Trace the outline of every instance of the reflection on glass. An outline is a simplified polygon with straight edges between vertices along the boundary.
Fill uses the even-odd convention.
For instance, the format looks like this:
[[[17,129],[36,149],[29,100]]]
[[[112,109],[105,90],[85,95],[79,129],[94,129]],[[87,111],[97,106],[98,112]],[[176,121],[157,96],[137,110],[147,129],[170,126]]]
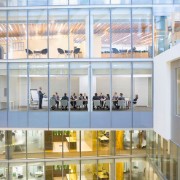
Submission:
[[[90,3],[93,4],[103,4],[101,5],[106,4],[110,4],[110,0],[97,0],[99,1],[95,0],[90,0]]]
[[[126,63],[122,62],[124,63],[112,63],[112,110],[116,110],[117,111],[119,110],[124,111],[128,111],[130,110],[131,92],[131,63]]]
[[[47,58],[48,53],[49,53],[47,45],[47,10],[31,10],[29,11],[28,12],[28,48],[27,50],[28,54],[28,58]],[[36,0],[35,2],[37,2]]]
[[[144,180],[145,178],[146,171],[148,171],[148,169],[146,169],[146,163],[145,159],[143,159],[133,158],[132,161],[132,179],[139,179]]]
[[[131,136],[129,131],[126,131],[122,130],[120,131],[116,131],[116,154],[119,155],[125,155],[130,154],[131,146]]]
[[[28,179],[45,179],[44,174],[44,163],[38,162],[40,163],[28,163]]]
[[[51,5],[68,5],[68,0],[48,0],[48,4]]]
[[[69,95],[68,94],[68,81],[69,83],[68,74],[68,64],[66,63],[51,63],[50,66],[50,81],[49,79],[50,85],[50,94],[49,98],[50,106],[50,110],[53,111],[68,110]],[[65,95],[66,93],[66,97]]]
[[[63,157],[79,157],[80,155],[80,131],[76,131],[73,130],[69,131],[64,131],[63,144]]]
[[[89,81],[88,77],[89,71],[89,63],[72,63],[70,64],[71,70],[71,95],[70,100],[71,110],[76,110],[87,111],[88,109],[89,104],[88,102],[89,90]]]
[[[1,41],[0,48],[0,59],[5,59],[7,58],[6,45],[7,35],[6,31],[7,27],[6,22],[6,11],[0,11],[0,30],[1,28],[0,35],[0,43]]]
[[[92,70],[92,75],[91,82],[92,86],[91,91],[92,103],[93,111],[100,111],[104,110],[109,111],[110,109],[110,64],[108,63],[93,63],[91,64]]]
[[[90,20],[91,18],[91,24],[93,24],[93,36],[91,39],[91,57],[96,58],[109,58],[110,56],[110,13],[108,9],[104,9],[102,10],[91,10],[91,15]],[[98,0],[97,2],[99,2]]]
[[[135,58],[148,58],[152,57],[152,18],[152,14],[151,9],[143,9],[137,8],[132,10],[132,17],[133,17],[132,21],[132,25],[133,43],[133,48],[132,50],[134,59]]]
[[[122,179],[126,180],[130,179],[130,161],[127,159],[117,159],[116,162],[115,167],[116,165],[116,179],[119,180],[124,180]]]
[[[92,131],[84,130],[86,131],[81,131],[81,156],[97,156],[97,131]]]
[[[65,50],[68,50],[68,11],[66,10],[60,9],[62,10],[56,9],[58,10],[54,9],[49,11],[49,26],[48,24],[49,32],[49,57],[52,58],[67,58],[67,53],[66,55]]]
[[[18,10],[20,11],[9,11],[8,16],[8,59],[13,59],[26,58],[27,56],[27,27],[26,23],[27,13],[26,11],[22,11]]]
[[[26,5],[27,1],[25,0],[7,0],[8,2],[7,1],[9,7],[10,6],[26,6],[27,4]],[[6,0],[4,0],[4,1],[5,1]]]
[[[132,0],[132,4],[152,4],[152,0]]]
[[[131,0],[111,0],[111,4],[130,4],[131,2]]]
[[[26,131],[22,130],[14,130],[12,131],[8,131],[8,136],[10,144],[9,149],[10,158],[17,159],[22,158],[26,158]]]
[[[69,179],[76,180],[80,179],[80,162],[78,161],[64,161],[63,172],[63,179],[66,179],[64,178]]]
[[[134,110],[135,111],[152,111],[152,63],[150,62],[146,62],[148,63],[134,63],[133,66],[133,79],[134,83],[133,92],[133,103],[131,101],[131,105],[133,104]]]
[[[177,83],[177,113],[179,116],[180,112],[180,68],[177,68],[176,73],[177,82],[176,80]]]
[[[43,6],[47,5],[47,1],[49,0],[37,0],[39,1],[33,0],[27,0],[28,2],[28,6]]]
[[[153,0],[153,3],[156,4],[169,4],[173,2],[173,0]]]
[[[55,157],[58,158],[62,157],[62,150],[64,143],[66,140],[65,134],[66,130],[63,134],[63,131],[45,131],[44,134],[45,139],[44,137],[45,156],[47,158],[51,158]]]
[[[31,110],[35,110],[39,109],[41,111],[47,110],[48,108],[48,67],[47,63],[31,63],[29,66],[29,109]]]
[[[21,179],[26,179],[26,163],[10,163],[9,166],[9,170],[10,170],[9,175],[10,177],[8,178],[12,180]]]
[[[131,50],[130,52],[131,46],[131,21],[130,23],[131,17],[131,13],[130,9],[112,9],[111,13],[111,17],[112,39],[112,44],[111,57],[116,58],[130,58],[131,56]]]
[[[30,131],[31,130],[27,131],[27,158],[44,158],[44,131],[38,130],[34,130]]]
[[[18,110],[19,111],[27,111],[27,64],[23,63],[12,63],[10,64],[9,65],[9,110],[12,111]]]
[[[72,5],[82,5],[89,4],[89,1],[91,0],[69,0],[69,4]]]
[[[73,58],[88,58],[89,56],[89,34],[89,11],[85,9],[78,9],[76,10],[70,10],[70,25],[69,29],[70,33],[69,37],[70,45],[70,49],[66,52],[65,52],[68,57]]]
[[[1,0],[0,3],[0,7],[2,7],[6,6],[6,0]]]
[[[1,179],[7,179],[8,175],[7,171],[8,165],[7,163],[1,163],[0,166],[0,171]]]
[[[1,63],[0,66],[0,88],[1,86],[0,91],[1,102],[0,105],[0,111],[8,110],[7,109],[7,105],[8,107],[7,100],[7,92],[8,94],[7,89],[7,67],[6,63]]]

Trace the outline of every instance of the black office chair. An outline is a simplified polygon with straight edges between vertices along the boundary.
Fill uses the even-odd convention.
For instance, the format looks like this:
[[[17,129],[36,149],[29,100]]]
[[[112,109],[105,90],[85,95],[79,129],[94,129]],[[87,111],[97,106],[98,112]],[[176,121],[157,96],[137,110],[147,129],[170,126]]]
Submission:
[[[77,54],[79,59],[80,48],[76,48],[75,50],[74,48],[74,59],[76,54]]]
[[[41,54],[44,55],[46,55],[48,53],[48,49],[43,49],[42,51],[41,49]]]
[[[118,54],[119,53],[118,49],[114,48],[112,48],[112,53]]]
[[[32,56],[33,55],[33,51],[32,51],[29,49],[25,49],[25,53],[26,52],[28,56]]]
[[[65,53],[63,49],[59,48],[57,48],[57,50],[59,54],[60,55],[61,55]]]

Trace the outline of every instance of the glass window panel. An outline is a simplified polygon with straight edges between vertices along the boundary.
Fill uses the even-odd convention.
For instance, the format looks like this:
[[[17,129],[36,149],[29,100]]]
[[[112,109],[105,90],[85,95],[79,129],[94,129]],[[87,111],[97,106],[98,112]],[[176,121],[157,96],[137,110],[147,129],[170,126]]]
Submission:
[[[24,130],[15,130],[11,131],[8,131],[9,145],[10,149],[9,147],[10,160],[11,158],[14,159],[22,159],[26,158],[26,131]]]
[[[28,12],[28,57],[31,58],[47,58],[48,52],[49,51],[47,45],[47,10],[31,10],[29,11]]]
[[[30,63],[29,68],[29,109],[31,110],[35,110],[39,109],[39,111],[47,111],[48,109],[48,64],[46,63]]]
[[[93,131],[83,130],[85,131],[81,131],[81,156],[97,156],[97,131]]]
[[[48,0],[48,4],[51,5],[68,5],[68,0]]]
[[[6,6],[6,0],[1,0],[0,3],[0,7],[2,7]]]
[[[22,111],[27,111],[27,74],[27,64],[25,63],[10,63],[9,66],[9,110],[12,111],[17,111],[15,110]]]
[[[110,64],[108,63],[103,62],[101,63],[93,63],[91,64],[92,68],[92,75],[91,82],[92,86],[91,91],[92,103],[92,107],[94,111],[97,111],[102,110],[100,111],[108,110],[109,112],[110,108],[110,101],[109,103],[110,97]],[[104,83],[105,82],[107,83]]]
[[[153,0],[153,3],[156,4],[168,4],[173,2],[173,0]]]
[[[177,8],[176,10],[177,12],[172,13],[172,17],[174,15],[174,44],[179,44],[180,42],[180,8]],[[170,20],[171,22],[172,23],[172,18]],[[168,33],[171,34],[173,33],[171,32],[170,32]],[[170,26],[171,25],[170,27],[172,27],[172,25],[171,23]],[[172,31],[172,29],[169,29],[169,31],[171,30]],[[180,1],[179,2],[180,4]]]
[[[67,56],[67,55],[64,50],[68,50],[68,11],[63,9],[54,9],[49,11],[49,26],[48,24],[49,32],[49,57],[52,58],[66,58]]]
[[[111,4],[131,4],[131,0],[111,0]]]
[[[131,58],[131,50],[130,52],[131,46],[131,13],[130,9],[112,9],[111,14],[111,18],[112,38],[111,47],[112,45],[111,56],[111,57],[116,58]]]
[[[152,0],[132,0],[132,4],[152,4]]]
[[[134,111],[152,111],[152,63],[150,62],[145,63],[145,62],[143,63],[134,63],[133,66],[133,82],[134,80],[133,87],[133,103]]]
[[[9,166],[9,179],[15,180],[16,179],[26,179],[26,163],[10,163]]]
[[[116,159],[115,165],[116,167],[116,179],[118,180],[125,179],[123,180],[130,179],[130,163],[129,159]]]
[[[78,161],[64,161],[63,168],[63,178],[64,180],[66,176],[67,179],[78,180],[80,179],[80,162]]]
[[[115,167],[112,159],[107,159],[109,160],[98,160],[98,171],[95,175],[96,178],[97,176],[97,179],[115,179],[115,172],[114,174],[115,170]],[[101,178],[102,177],[104,178]]]
[[[116,155],[126,155],[130,154],[131,147],[132,141],[131,143],[131,138],[130,131],[126,131],[122,130],[120,131],[116,131]]]
[[[28,176],[28,179],[45,179],[45,174],[44,176],[45,172],[44,168],[44,164],[43,162],[39,162],[37,163],[28,163],[28,169],[27,167],[28,174],[27,172]]]
[[[109,9],[105,9],[101,10],[91,10],[91,15],[90,20],[91,18],[91,23],[93,26],[92,32],[93,32],[91,39],[91,57],[96,58],[109,58],[110,56],[110,14]],[[99,2],[98,0],[97,2]]]
[[[2,152],[0,155],[0,159],[5,159],[6,157],[5,156],[7,148],[6,144],[5,145],[5,141],[7,143],[8,142],[4,140],[6,140],[7,136],[8,135],[4,133],[6,132],[2,130],[0,130],[0,152]],[[2,170],[1,172],[1,165],[0,167],[0,174],[1,174]],[[4,174],[5,177],[5,174],[3,173],[2,174]]]
[[[89,4],[89,0],[69,0],[69,4],[72,5],[84,5]]]
[[[151,9],[143,9],[137,8],[132,10],[132,17],[133,17],[132,21],[132,25],[133,43],[133,48],[132,50],[134,59],[135,58],[148,58],[152,57],[152,18],[152,14]]]
[[[45,171],[45,179],[52,179],[57,180],[55,179],[59,180],[57,179],[63,179],[63,168],[64,169],[61,161],[56,161],[58,162],[46,162]],[[64,170],[65,173],[67,171],[65,170]]]
[[[71,70],[71,106],[71,110],[77,110],[86,111],[88,110],[89,102],[88,104],[89,90],[89,75],[88,77],[89,71],[89,63],[72,63],[70,64]]]
[[[80,155],[80,131],[76,131],[71,130],[67,131],[64,131],[63,134],[64,135],[63,140],[63,157],[79,157]]]
[[[45,145],[45,157],[48,158],[58,158],[62,157],[62,150],[63,146],[62,145],[66,140],[65,135],[64,137],[63,131],[44,131],[44,135],[45,137],[44,139],[45,143],[44,147]]]
[[[180,2],[180,0],[174,0],[174,4],[175,3],[179,4]]]
[[[26,5],[27,1],[25,0],[8,0],[8,6],[26,6],[27,4]]]
[[[28,130],[27,133],[27,158],[31,159],[32,158],[44,158],[44,131],[40,130]]]
[[[135,154],[142,154],[146,155],[146,131],[141,130],[143,131],[141,131],[136,130],[132,131],[132,153]]]
[[[55,111],[53,110],[57,111],[64,110],[68,110],[68,104],[69,98],[68,89],[69,79],[68,74],[69,70],[68,67],[68,63],[51,63],[50,66],[50,103],[50,110]],[[65,102],[66,106],[64,106],[64,101],[67,101]]]
[[[176,80],[177,83],[177,114],[180,115],[180,68],[177,68],[176,73],[177,82]]]
[[[101,156],[113,155],[114,154],[113,150],[114,152],[114,141],[115,135],[114,131],[104,130],[100,130],[102,131],[98,131],[98,155]]]
[[[90,4],[110,4],[110,0],[97,0],[99,1],[95,0],[90,0]]]
[[[26,54],[27,48],[27,20],[26,22],[27,16],[27,11],[22,11],[18,10],[20,11],[9,11],[8,16],[8,59],[19,59],[26,58],[27,56],[27,52]]]
[[[112,110],[130,111],[130,107],[131,93],[131,63],[128,63],[123,62],[119,63],[112,63]]]
[[[0,111],[4,111],[5,110],[6,112],[8,104],[7,103],[7,97],[8,93],[7,88],[7,67],[6,63],[1,63],[0,66],[0,88],[1,86],[0,91],[1,102],[0,105]]]
[[[0,163],[0,170],[1,178],[4,179],[2,178],[7,179],[8,179],[8,163]]]
[[[6,22],[7,24],[6,16],[6,12],[4,11],[0,11],[0,59],[6,59],[7,57],[6,53],[7,54],[6,50],[7,42],[6,44],[7,38],[7,33],[6,31],[7,27]]]
[[[33,0],[28,0],[28,6],[43,6],[47,5],[47,1],[49,0],[37,0],[39,1]]]
[[[84,179],[91,180],[89,179],[94,179],[94,174],[98,173],[97,172],[97,161],[95,160],[84,160],[82,161],[81,162],[81,178],[82,180]]]
[[[132,161],[132,179],[138,179],[145,180],[146,165],[146,163],[145,159],[135,158],[133,158]]]
[[[89,17],[89,11],[85,9],[77,9],[75,10],[70,10],[70,31],[69,35],[70,47],[69,52],[66,52],[67,56],[68,56],[71,58],[88,58],[89,56]]]

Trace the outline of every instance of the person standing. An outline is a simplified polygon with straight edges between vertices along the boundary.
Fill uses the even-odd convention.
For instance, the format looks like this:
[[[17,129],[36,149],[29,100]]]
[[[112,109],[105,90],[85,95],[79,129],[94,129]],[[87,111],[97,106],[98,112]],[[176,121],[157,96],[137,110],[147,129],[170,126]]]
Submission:
[[[42,109],[42,104],[43,96],[44,94],[42,92],[42,88],[40,87],[38,92],[39,100],[39,109]]]
[[[59,101],[60,99],[58,93],[56,91],[55,95],[56,93],[55,97],[57,108],[58,110],[59,108]]]

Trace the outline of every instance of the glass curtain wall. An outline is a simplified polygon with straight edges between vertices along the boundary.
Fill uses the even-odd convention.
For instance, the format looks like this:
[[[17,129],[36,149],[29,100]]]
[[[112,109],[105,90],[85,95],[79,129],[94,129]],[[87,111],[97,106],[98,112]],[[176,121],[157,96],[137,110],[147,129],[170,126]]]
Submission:
[[[27,85],[28,87],[27,78],[27,64],[25,63],[10,63],[9,66],[9,110],[12,111],[27,111],[27,101],[28,103],[27,96]]]
[[[7,57],[7,51],[6,53],[7,47],[7,41],[6,43],[7,39],[7,31],[6,33],[7,26],[7,20],[6,11],[0,11],[0,59],[3,60],[1,59],[6,59]]]
[[[37,0],[39,1],[33,0],[27,0],[28,2],[28,6],[44,6],[48,4],[48,2],[47,4],[48,0]]]
[[[9,179],[13,180],[20,179],[24,179],[28,178],[26,176],[26,163],[10,163],[9,166]]]
[[[47,41],[47,10],[29,10],[28,13],[28,52],[28,58],[47,58],[48,56],[49,51]]]
[[[91,57],[94,58],[109,58],[110,56],[110,10],[108,9],[100,9],[98,10],[91,10],[90,20],[91,28],[92,28],[91,31],[93,34],[91,34],[91,43],[90,41],[91,47]]]
[[[8,59],[18,59],[27,58],[27,20],[26,22],[27,16],[27,11],[23,11],[20,10],[16,11],[8,11]]]
[[[37,163],[28,163],[27,172],[27,176],[28,178],[26,179],[41,179],[39,180],[45,179],[45,177],[44,172],[45,174],[44,166],[44,162],[37,162],[39,163],[35,162]]]
[[[70,10],[69,19],[70,22],[69,27],[69,48],[68,52],[65,52],[68,57],[71,58],[89,58],[89,10],[83,9],[73,9],[75,10]]]
[[[135,8],[134,8],[132,10],[132,34],[133,44],[132,46],[133,58],[150,58],[153,56],[152,39],[152,14],[151,9]]]
[[[112,9],[111,12],[111,46],[112,48],[111,53],[111,57],[116,58],[131,58],[131,51],[129,51],[131,48],[131,10],[127,8],[119,9],[119,8],[117,9]]]
[[[177,85],[176,83],[177,90],[176,88],[177,94],[177,103],[176,101],[177,105],[177,115],[180,115],[180,68],[177,68],[176,71],[176,81]]]
[[[66,51],[67,51],[69,47],[68,42],[68,34],[69,30],[68,25],[68,10],[64,9],[52,9],[54,10],[49,10],[49,22],[48,26],[49,32],[49,57],[52,58],[66,58],[68,57]]]
[[[48,4],[51,5],[68,5],[68,0],[48,0]]]
[[[152,111],[152,63],[150,62],[139,63],[137,62],[138,63],[133,63],[133,102],[131,102],[131,106],[133,104],[134,111]]]
[[[27,6],[27,0],[7,0],[8,6]],[[5,1],[6,0],[4,0],[4,1]]]

